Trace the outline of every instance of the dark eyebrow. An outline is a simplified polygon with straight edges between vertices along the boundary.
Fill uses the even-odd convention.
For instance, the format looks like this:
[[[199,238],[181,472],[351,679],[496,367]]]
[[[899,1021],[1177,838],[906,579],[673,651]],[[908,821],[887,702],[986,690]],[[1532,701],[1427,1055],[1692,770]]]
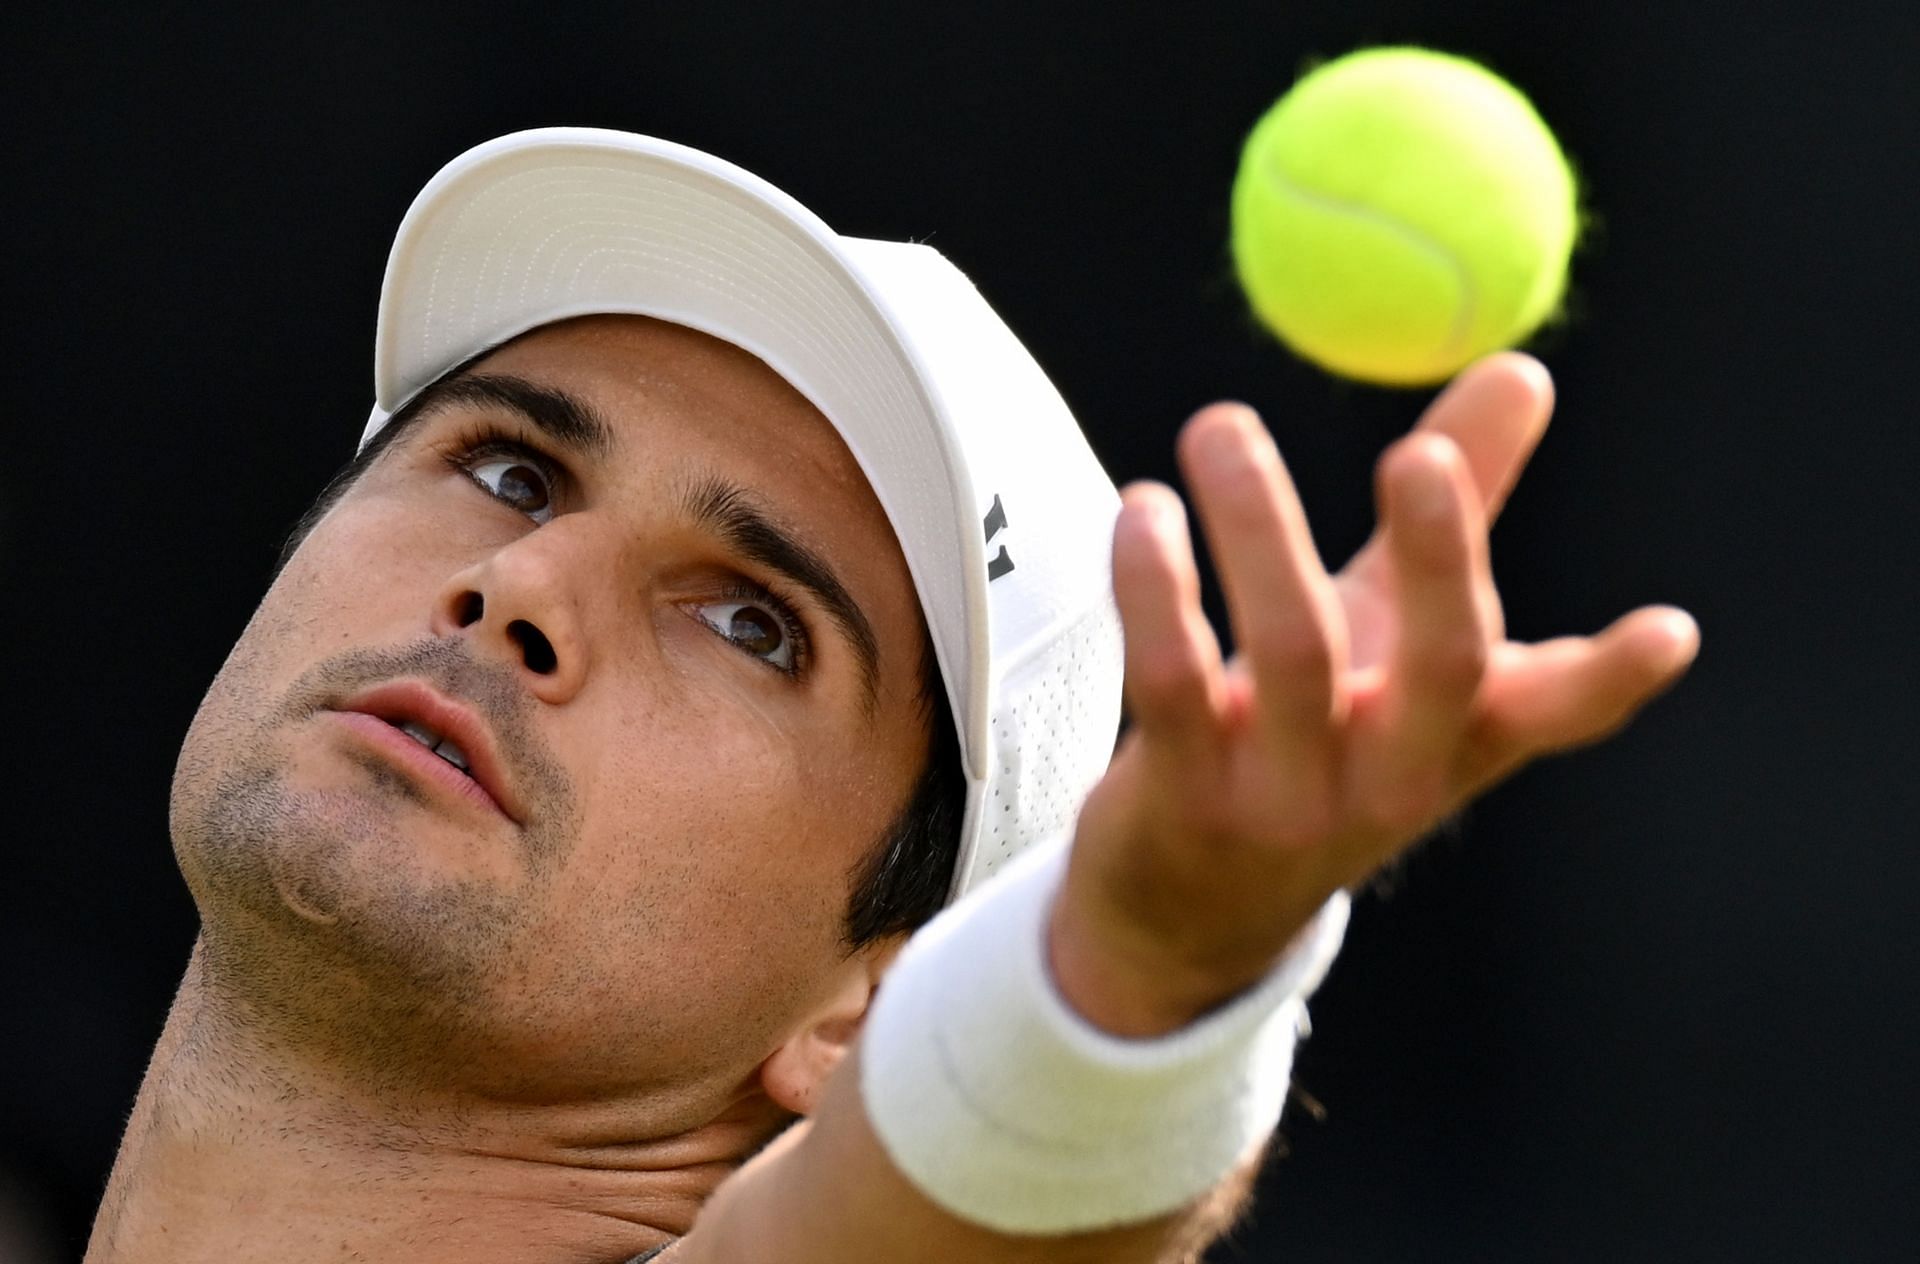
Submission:
[[[807,590],[827,612],[851,648],[862,678],[867,713],[871,715],[878,689],[878,645],[871,624],[825,560],[794,537],[754,503],[746,488],[712,475],[689,486],[682,495],[682,508],[695,522],[718,533],[729,547]]]
[[[563,390],[505,374],[456,374],[431,385],[415,403],[412,409],[419,417],[458,405],[502,408],[516,413],[556,443],[579,454],[605,460],[614,449],[614,430],[588,402]]]

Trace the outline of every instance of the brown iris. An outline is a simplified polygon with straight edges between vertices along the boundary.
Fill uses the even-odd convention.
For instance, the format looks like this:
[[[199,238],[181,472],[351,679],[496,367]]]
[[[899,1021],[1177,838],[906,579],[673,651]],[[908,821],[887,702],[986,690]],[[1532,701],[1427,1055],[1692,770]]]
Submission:
[[[540,512],[549,506],[550,498],[544,477],[538,469],[524,464],[516,464],[508,467],[499,475],[496,494],[505,502],[520,512],[531,514]]]
[[[770,613],[753,606],[741,606],[732,614],[727,635],[740,646],[758,654],[768,655],[779,651],[784,640],[784,630]]]

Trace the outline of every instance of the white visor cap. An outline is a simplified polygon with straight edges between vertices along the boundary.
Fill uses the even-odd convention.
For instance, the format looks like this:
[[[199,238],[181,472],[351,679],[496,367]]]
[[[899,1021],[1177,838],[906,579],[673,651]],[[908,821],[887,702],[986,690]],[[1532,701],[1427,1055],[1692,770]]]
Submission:
[[[457,365],[532,328],[585,314],[640,314],[691,327],[753,352],[829,418],[867,477],[898,538],[928,625],[957,727],[968,795],[951,901],[1034,843],[1065,831],[1109,761],[1119,720],[1122,642],[1111,590],[1110,548],[1119,497],[1058,393],[1023,346],[961,273],[929,246],[841,237],[787,194],[728,162],[674,143],[606,129],[544,128],[499,137],[454,159],[418,194],[396,235],[383,285],[376,342],[374,407],[363,445],[412,397]]]

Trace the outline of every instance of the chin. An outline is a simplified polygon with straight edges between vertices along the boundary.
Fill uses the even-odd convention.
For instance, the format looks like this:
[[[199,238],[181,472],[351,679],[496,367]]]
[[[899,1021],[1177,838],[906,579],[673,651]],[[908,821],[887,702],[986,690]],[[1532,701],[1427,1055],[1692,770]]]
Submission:
[[[471,1075],[499,1045],[503,1000],[511,997],[519,954],[538,937],[528,933],[520,902],[491,885],[421,873],[417,865],[393,862],[406,842],[350,794],[290,792],[272,777],[236,773],[221,780],[215,812],[175,836],[202,918],[203,980],[279,1043],[339,1067],[353,1067],[369,1089]]]
[[[380,978],[380,985],[444,1003],[476,999],[510,952],[518,922],[516,895],[474,875],[448,872],[396,818],[409,809],[375,787],[302,785],[295,766],[262,746],[257,757],[203,777],[190,742],[176,774],[172,821],[175,854],[199,909],[206,933],[229,963],[272,959],[291,986],[311,986],[314,972],[339,971]],[[304,956],[312,969],[285,969]]]

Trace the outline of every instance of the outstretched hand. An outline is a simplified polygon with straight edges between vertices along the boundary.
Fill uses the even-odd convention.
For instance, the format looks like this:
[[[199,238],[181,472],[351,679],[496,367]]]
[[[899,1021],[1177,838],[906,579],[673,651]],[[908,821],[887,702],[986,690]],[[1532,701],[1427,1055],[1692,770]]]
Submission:
[[[1693,619],[1671,606],[1636,609],[1596,635],[1525,644],[1508,640],[1488,561],[1487,530],[1545,429],[1552,405],[1552,381],[1537,360],[1508,352],[1475,363],[1432,403],[1413,433],[1388,448],[1377,468],[1378,528],[1337,577],[1325,571],[1284,463],[1258,417],[1241,405],[1215,404],[1193,417],[1179,439],[1179,458],[1222,583],[1239,652],[1228,661],[1200,606],[1200,580],[1180,498],[1161,484],[1128,487],[1114,542],[1114,586],[1126,633],[1126,696],[1134,725],[1081,815],[1065,886],[1054,908],[1050,949],[1057,984],[1085,1018],[1117,1034],[1147,1036],[1178,1028],[1261,978],[1330,894],[1363,880],[1463,802],[1536,757],[1595,741],[1615,730],[1685,671],[1699,644]]]

